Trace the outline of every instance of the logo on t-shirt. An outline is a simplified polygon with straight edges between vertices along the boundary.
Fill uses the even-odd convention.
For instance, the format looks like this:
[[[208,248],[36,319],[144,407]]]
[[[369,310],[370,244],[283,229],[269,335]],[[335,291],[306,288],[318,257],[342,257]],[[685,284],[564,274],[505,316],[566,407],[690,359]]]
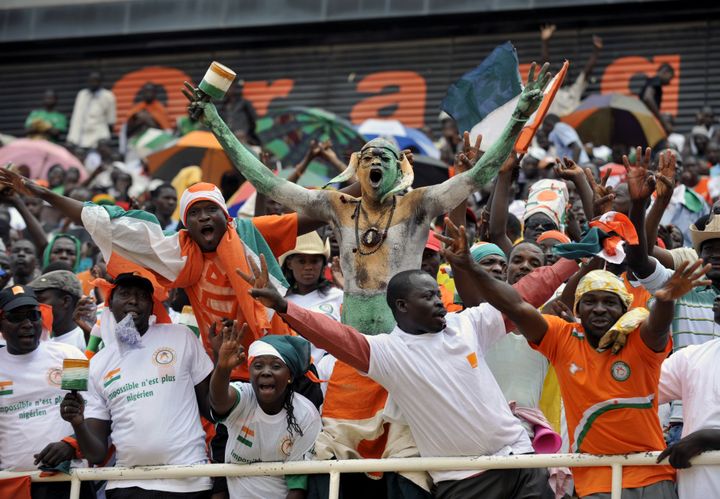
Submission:
[[[630,366],[626,363],[622,361],[617,361],[611,365],[611,374],[614,379],[618,381],[624,381],[628,379],[631,373]]]
[[[156,366],[167,367],[174,365],[176,359],[176,355],[174,350],[168,347],[162,347],[154,352],[153,357],[153,362]]]
[[[121,378],[121,368],[116,368],[106,373],[103,379],[103,385],[105,388],[114,382]]]
[[[283,455],[287,457],[289,457],[294,443],[293,439],[289,436],[287,436],[282,440],[281,444],[280,449]]]
[[[254,437],[254,431],[248,427],[243,425],[241,428],[241,433],[237,437],[237,441],[251,448],[253,445],[252,437]]]
[[[50,368],[47,373],[47,380],[50,385],[57,386],[61,386],[62,376],[62,368]]]
[[[13,382],[8,380],[6,381],[0,381],[0,396],[7,395],[12,395],[13,393]]]

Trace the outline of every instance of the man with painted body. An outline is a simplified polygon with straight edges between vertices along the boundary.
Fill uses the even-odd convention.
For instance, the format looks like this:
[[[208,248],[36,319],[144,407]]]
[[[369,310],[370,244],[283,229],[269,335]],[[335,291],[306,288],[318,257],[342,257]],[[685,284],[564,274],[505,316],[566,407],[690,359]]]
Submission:
[[[357,174],[361,187],[361,198],[355,198],[333,191],[306,189],[274,175],[248,150],[241,144],[219,116],[214,105],[202,99],[196,90],[185,95],[191,100],[190,112],[202,111],[201,119],[215,135],[237,168],[261,193],[292,209],[331,224],[340,246],[340,263],[346,281],[342,322],[350,324],[367,334],[388,333],[394,328],[394,321],[385,300],[385,289],[390,278],[400,271],[419,268],[431,221],[464,201],[470,193],[493,178],[511,151],[517,137],[527,120],[538,107],[550,76],[545,65],[535,80],[532,67],[526,86],[510,121],[499,140],[489,148],[472,169],[440,184],[414,190],[404,196],[398,195],[411,186],[413,178],[412,169],[408,160],[394,145],[383,139],[374,139],[352,156],[347,170],[330,182],[343,182]]]

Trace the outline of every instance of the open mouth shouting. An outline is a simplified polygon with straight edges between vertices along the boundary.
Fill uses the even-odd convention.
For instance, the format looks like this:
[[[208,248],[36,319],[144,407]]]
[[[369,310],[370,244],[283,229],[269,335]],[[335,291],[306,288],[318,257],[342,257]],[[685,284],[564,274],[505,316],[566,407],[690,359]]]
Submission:
[[[370,184],[372,188],[377,189],[380,185],[382,181],[383,177],[383,172],[382,168],[374,167],[370,169],[369,176]]]

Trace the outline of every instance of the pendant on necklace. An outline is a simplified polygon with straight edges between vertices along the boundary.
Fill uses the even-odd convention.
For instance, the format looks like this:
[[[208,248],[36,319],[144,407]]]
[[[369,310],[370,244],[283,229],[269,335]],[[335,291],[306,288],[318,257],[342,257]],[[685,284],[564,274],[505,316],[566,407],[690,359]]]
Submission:
[[[376,227],[371,227],[364,232],[362,236],[362,243],[366,246],[372,247],[376,246],[380,243],[382,239],[381,235],[379,231]]]

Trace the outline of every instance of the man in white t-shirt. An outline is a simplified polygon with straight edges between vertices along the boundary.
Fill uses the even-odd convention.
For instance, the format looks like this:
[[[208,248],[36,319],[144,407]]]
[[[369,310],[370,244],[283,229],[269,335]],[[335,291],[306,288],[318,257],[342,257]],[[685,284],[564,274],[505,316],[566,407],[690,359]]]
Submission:
[[[42,325],[38,303],[32,288],[17,285],[0,292],[0,329],[7,343],[6,347],[0,349],[0,469],[17,471],[36,470],[40,464],[52,468],[75,457],[75,449],[71,443],[62,440],[73,433],[72,427],[60,418],[60,403],[66,392],[61,390],[62,366],[64,358],[84,358],[83,353],[74,347],[64,344],[40,341]],[[36,483],[32,485],[33,499],[69,497],[70,483]]]
[[[253,268],[255,275],[246,279],[253,287],[251,294],[267,307],[275,309],[294,330],[349,365],[368,375],[387,389],[389,395],[384,414],[385,419],[407,423],[422,457],[528,454],[533,452],[529,438],[518,419],[514,417],[483,357],[491,345],[507,332],[502,313],[488,302],[457,313],[447,314],[435,279],[420,269],[400,272],[391,279],[387,288],[387,301],[398,324],[389,335],[366,336],[351,327],[304,309],[284,299],[271,284],[265,267],[262,272]],[[546,469],[462,471],[431,471],[435,498],[501,497],[505,498],[552,497]]]
[[[691,465],[689,461],[697,455],[709,450],[720,450],[720,369],[720,339],[715,339],[699,345],[690,345],[674,353],[663,362],[659,386],[659,402],[664,403],[675,400],[682,400],[683,416],[682,438],[662,452],[657,462],[669,457],[669,464],[679,469],[677,474],[678,494],[681,499],[704,499],[720,497],[720,475],[718,466]],[[720,295],[715,300],[713,310],[715,323],[720,324]]]
[[[52,307],[53,319],[51,341],[72,345],[84,352],[86,350],[87,342],[83,331],[74,320],[74,312],[78,302],[83,297],[82,285],[74,273],[66,270],[56,270],[43,274],[28,284],[35,292],[39,302]]]
[[[61,405],[63,418],[71,423],[81,449],[90,463],[101,463],[105,458],[109,436],[116,447],[116,466],[169,465],[188,465],[208,462],[200,414],[208,415],[208,386],[213,365],[199,340],[188,327],[174,324],[157,324],[153,315],[153,284],[137,273],[125,273],[116,278],[108,302],[112,314],[106,314],[102,320],[115,320],[115,341],[92,358],[88,383],[87,407],[83,409],[83,398],[78,395],[68,394]],[[209,498],[212,483],[209,477],[181,479],[108,481],[106,492],[107,499],[127,499],[146,496],[153,491],[156,497]]]

